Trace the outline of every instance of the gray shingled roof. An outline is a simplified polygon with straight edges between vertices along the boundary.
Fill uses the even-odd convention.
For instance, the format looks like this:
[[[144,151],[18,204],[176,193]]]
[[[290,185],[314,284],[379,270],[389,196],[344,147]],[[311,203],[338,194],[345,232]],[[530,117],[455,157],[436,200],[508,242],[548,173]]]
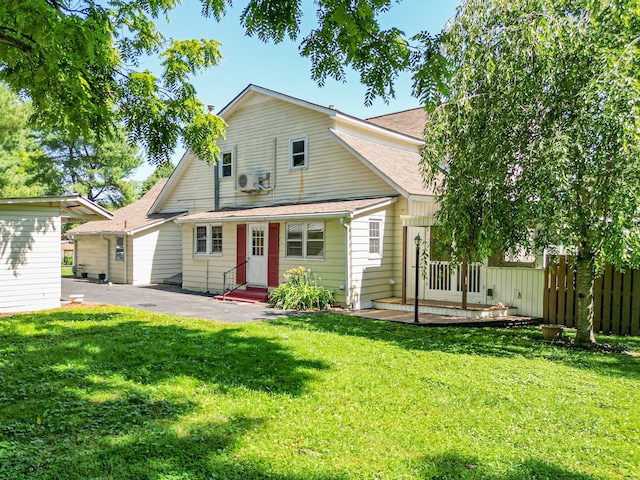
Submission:
[[[409,110],[403,111],[366,119],[366,121],[381,127],[408,135],[416,138],[423,139],[426,120],[426,112],[422,107]]]
[[[217,210],[219,211],[203,212],[181,217],[178,221],[181,223],[186,222],[198,222],[230,220],[240,220],[256,218],[272,219],[287,218],[301,218],[315,216],[335,217],[353,213],[365,208],[374,207],[383,203],[393,201],[395,197],[379,197],[375,198],[350,200],[340,200],[268,206]]]
[[[378,171],[398,187],[410,195],[433,195],[434,191],[424,185],[419,162],[422,156],[418,153],[391,147],[352,136],[342,132],[331,130],[334,135],[347,147],[367,161]]]
[[[113,220],[93,221],[85,223],[68,231],[67,235],[76,235],[106,233],[110,232],[127,233],[132,233],[140,229],[163,223],[166,221],[181,215],[181,213],[156,214],[148,215],[149,210],[164,186],[168,179],[161,179],[142,197],[137,201],[113,212]]]

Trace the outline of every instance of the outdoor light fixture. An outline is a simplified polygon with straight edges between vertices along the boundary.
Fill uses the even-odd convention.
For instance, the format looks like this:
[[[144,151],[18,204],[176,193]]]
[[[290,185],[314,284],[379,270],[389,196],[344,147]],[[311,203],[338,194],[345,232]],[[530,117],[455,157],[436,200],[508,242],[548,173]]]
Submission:
[[[420,247],[422,239],[418,233],[414,239],[416,247],[416,254],[415,277],[415,283],[414,306],[414,323],[418,323],[418,303],[419,281],[419,267]]]

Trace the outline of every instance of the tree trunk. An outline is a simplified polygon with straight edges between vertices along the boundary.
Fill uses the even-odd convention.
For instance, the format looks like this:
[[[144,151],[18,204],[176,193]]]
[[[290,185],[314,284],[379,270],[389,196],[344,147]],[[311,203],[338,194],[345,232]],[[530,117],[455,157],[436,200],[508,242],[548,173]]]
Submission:
[[[461,270],[462,276],[461,280],[462,298],[462,309],[465,310],[467,309],[468,283],[468,260],[464,256],[461,266]]]
[[[579,345],[588,346],[596,343],[593,326],[594,320],[593,299],[595,270],[592,256],[579,251],[577,256],[576,265],[576,291],[577,295],[576,326],[577,330],[575,342]]]

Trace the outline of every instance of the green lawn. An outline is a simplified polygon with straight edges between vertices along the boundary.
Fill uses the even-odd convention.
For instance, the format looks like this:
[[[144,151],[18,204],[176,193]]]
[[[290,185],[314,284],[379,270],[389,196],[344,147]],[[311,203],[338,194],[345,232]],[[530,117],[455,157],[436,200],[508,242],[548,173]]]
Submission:
[[[479,479],[483,480],[640,478],[640,358],[620,353],[586,352],[545,344],[537,328],[503,329],[424,328],[334,315],[318,315],[234,326],[159,315],[129,309],[100,307],[0,318],[0,478],[7,479],[267,479]],[[617,350],[640,351],[640,338],[602,338]]]
[[[61,268],[61,276],[64,277],[73,277],[73,275],[72,266],[68,266],[64,265]]]

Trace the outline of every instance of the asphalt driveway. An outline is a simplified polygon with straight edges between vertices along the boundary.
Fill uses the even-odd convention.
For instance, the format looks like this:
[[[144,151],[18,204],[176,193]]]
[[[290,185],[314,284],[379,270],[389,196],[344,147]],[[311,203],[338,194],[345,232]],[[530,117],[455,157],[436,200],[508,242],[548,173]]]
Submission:
[[[125,306],[131,307],[153,312],[188,317],[209,319],[229,323],[241,323],[251,321],[260,321],[300,313],[277,310],[263,304],[252,304],[214,300],[211,294],[204,294],[187,291],[175,286],[165,285],[155,285],[139,286],[98,283],[86,279],[62,278],[62,300],[68,300],[70,294],[84,294],[84,302]]]

